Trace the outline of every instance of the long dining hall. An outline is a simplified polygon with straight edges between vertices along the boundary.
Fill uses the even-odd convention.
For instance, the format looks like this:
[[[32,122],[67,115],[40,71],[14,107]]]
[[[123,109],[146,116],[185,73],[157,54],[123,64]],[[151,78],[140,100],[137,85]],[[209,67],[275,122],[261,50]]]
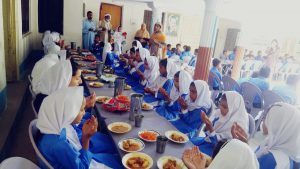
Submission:
[[[300,24],[293,19],[300,15],[298,0],[91,0],[1,0],[0,6],[0,169],[300,169]]]

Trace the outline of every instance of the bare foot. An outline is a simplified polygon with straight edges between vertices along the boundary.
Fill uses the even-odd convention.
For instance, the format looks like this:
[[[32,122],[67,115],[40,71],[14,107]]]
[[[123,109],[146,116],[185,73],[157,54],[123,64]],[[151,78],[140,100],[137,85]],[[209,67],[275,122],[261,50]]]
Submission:
[[[182,159],[184,163],[188,169],[197,169],[195,165],[193,164],[192,159],[192,150],[189,149],[184,151]]]
[[[196,154],[196,155],[192,157],[192,163],[196,168],[197,169],[205,169],[206,161],[206,160],[202,154],[200,153]]]

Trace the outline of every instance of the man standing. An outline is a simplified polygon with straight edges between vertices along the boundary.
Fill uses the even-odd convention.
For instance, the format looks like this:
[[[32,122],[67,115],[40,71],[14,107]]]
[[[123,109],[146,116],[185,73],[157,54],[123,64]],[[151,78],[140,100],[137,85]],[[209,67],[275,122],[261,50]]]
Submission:
[[[88,11],[87,14],[87,20],[86,18],[83,22],[83,31],[82,29],[83,35],[83,49],[90,49],[90,48],[92,45],[93,44],[96,30],[96,22],[92,20],[93,15],[91,11]]]
[[[98,25],[100,32],[99,31],[100,37],[100,41],[104,42],[105,43],[110,42],[111,37],[110,39],[110,37],[112,26],[110,22],[111,20],[111,16],[110,14],[106,14],[104,17],[104,20],[103,20],[99,22],[99,27]]]

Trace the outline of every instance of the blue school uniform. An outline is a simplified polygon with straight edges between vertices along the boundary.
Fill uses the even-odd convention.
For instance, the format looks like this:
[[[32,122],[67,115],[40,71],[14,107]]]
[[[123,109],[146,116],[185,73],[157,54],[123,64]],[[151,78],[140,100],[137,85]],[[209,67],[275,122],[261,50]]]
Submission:
[[[137,71],[134,70],[133,72],[129,72],[128,83],[133,83],[128,85],[131,85],[138,84],[140,80],[140,76],[137,72]],[[138,66],[135,68],[143,73],[144,73],[145,69],[143,62],[139,62]]]
[[[179,114],[179,112],[181,109],[181,107],[177,100],[175,102],[171,103],[164,102],[163,104],[156,108],[156,112],[163,117],[164,117],[168,120],[172,120],[178,118]],[[182,94],[181,97],[185,99],[187,95],[188,94]]]
[[[180,112],[179,115],[179,119],[170,122],[180,131],[180,132],[188,134],[189,137],[192,138],[196,136],[197,136],[198,131],[200,128],[202,124],[202,122],[200,114],[202,112],[206,112],[204,113],[208,114],[211,112],[211,108],[207,109],[208,108],[200,107],[202,108],[195,109],[184,114]]]
[[[172,56],[172,51],[171,50],[167,50],[167,54],[168,58]]]
[[[196,66],[196,56],[193,56],[189,62],[188,65],[194,67]]]
[[[118,55],[117,55],[114,53],[107,53],[106,60],[105,61],[105,65],[108,66],[114,67],[115,60],[116,61],[118,61]]]
[[[144,97],[144,101],[148,103],[152,103],[152,102],[164,100],[164,98],[162,94],[158,91],[155,95],[156,96],[150,95],[145,95]],[[169,96],[170,94],[170,92],[173,86],[173,80],[169,79],[164,83],[165,84],[161,87],[164,89],[165,89],[168,94]]]
[[[210,70],[210,72],[214,73],[220,80],[222,80],[222,76],[220,72],[216,67],[212,67]],[[219,90],[220,85],[217,79],[215,77],[213,80],[213,89],[215,90]]]
[[[91,47],[91,49],[90,49],[94,55],[95,55],[98,60],[102,61],[103,46],[102,48],[99,43],[94,43]]]
[[[47,134],[43,135],[39,141],[38,145],[39,149],[43,155],[47,160],[55,169],[59,169],[63,168],[67,169],[82,168],[88,169],[92,159],[98,162],[106,165],[112,168],[116,169],[123,168],[120,162],[120,158],[117,154],[97,153],[93,153],[89,150],[80,149],[82,150],[77,151],[71,143],[67,140],[66,135],[66,131],[64,128],[59,135],[51,134]]]
[[[263,169],[275,169],[277,165],[277,163],[274,157],[274,156],[270,151],[269,153],[262,156],[258,158],[259,165],[260,167],[258,168]],[[293,169],[293,163],[291,159],[290,161],[290,165],[289,169]]]
[[[183,51],[180,56],[181,61],[182,60],[187,56],[191,56],[191,52],[189,51]]]
[[[297,103],[297,95],[294,89],[293,90],[290,86],[286,85],[283,85],[279,86],[275,86],[272,90],[273,92],[277,94],[283,98],[285,102],[293,105]]]

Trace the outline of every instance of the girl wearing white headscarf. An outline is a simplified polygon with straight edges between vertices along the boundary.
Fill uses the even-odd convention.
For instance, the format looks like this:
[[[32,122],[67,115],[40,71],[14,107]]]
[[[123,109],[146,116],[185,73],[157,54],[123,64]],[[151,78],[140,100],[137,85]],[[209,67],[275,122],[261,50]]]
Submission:
[[[206,138],[198,137],[191,140],[194,144],[200,147],[201,151],[209,155],[212,155],[213,149],[218,142],[219,141],[232,139],[231,129],[235,122],[245,131],[249,132],[249,116],[245,108],[244,100],[242,96],[238,92],[232,91],[228,91],[223,94],[220,103],[220,109],[216,111],[216,112],[211,119],[213,119],[212,122],[209,119],[205,114],[202,114],[202,120],[206,125]]]
[[[182,71],[178,71],[174,76],[174,84],[172,88],[169,97],[168,95],[164,96],[165,98],[165,103],[156,109],[156,112],[167,119],[167,120],[171,120],[176,118],[178,116],[178,112],[181,110],[178,100],[180,97],[184,99],[185,99],[189,92],[189,88],[191,81],[192,83],[192,78],[189,73],[188,73],[184,70],[180,70]]]
[[[114,154],[100,153],[93,153],[90,149],[91,144],[89,144],[91,138],[97,131],[97,119],[94,117],[86,121],[82,130],[82,135],[77,135],[76,126],[81,120],[84,114],[85,100],[82,94],[83,92],[83,87],[69,87],[57,91],[45,98],[40,110],[37,122],[37,127],[43,135],[42,136],[38,143],[39,149],[50,164],[55,168],[81,168],[100,169],[117,168],[121,166]]]
[[[141,80],[141,76],[142,76],[145,70],[144,64],[145,58],[150,56],[150,52],[147,49],[143,48],[138,48],[140,49],[136,49],[135,60],[136,64],[134,65],[132,65],[131,70],[129,71],[130,77],[131,80],[132,78],[133,83],[139,82]]]
[[[57,63],[59,62],[58,53],[60,51],[60,47],[56,45],[52,44],[54,45],[48,46],[47,45],[47,49],[48,53],[34,65],[31,75],[32,79],[32,86],[33,90],[35,93],[39,93],[39,91],[37,89],[37,87],[39,83],[41,75],[51,67]]]
[[[106,43],[104,47],[102,56],[103,62],[105,65],[113,67],[114,65],[115,60],[118,60],[118,56],[114,53],[112,51],[112,47],[110,43]]]
[[[199,130],[202,123],[201,116],[202,111],[206,114],[210,114],[212,107],[212,102],[210,99],[210,93],[208,84],[204,81],[200,80],[195,80],[190,84],[189,91],[190,89],[189,95],[186,102],[182,98],[179,102],[179,103],[181,107],[181,111],[179,114],[179,119],[170,122],[178,129],[178,130],[184,133],[187,133],[191,138],[197,135],[198,131]]]
[[[146,94],[147,93],[151,95],[145,95],[144,100],[149,103],[165,100],[164,99],[164,95],[169,95],[172,87],[173,86],[173,82],[172,78],[169,77],[170,70],[170,66],[167,66],[171,63],[166,59],[162,60],[160,60],[159,65],[159,70],[160,74],[156,79],[151,87],[147,87],[144,89]]]
[[[144,76],[140,83],[144,86],[150,88],[152,88],[154,84],[156,79],[159,75],[159,62],[157,58],[158,57],[150,56],[146,56],[144,63],[145,67]]]
[[[264,128],[264,132],[267,134],[267,138],[265,140],[260,146],[256,152],[257,157],[260,164],[260,169],[287,169],[291,168],[292,164],[292,160],[296,162],[300,162],[300,130],[299,132],[300,124],[300,111],[296,107],[286,103],[276,103],[271,107],[267,113],[266,117],[263,124]]]

